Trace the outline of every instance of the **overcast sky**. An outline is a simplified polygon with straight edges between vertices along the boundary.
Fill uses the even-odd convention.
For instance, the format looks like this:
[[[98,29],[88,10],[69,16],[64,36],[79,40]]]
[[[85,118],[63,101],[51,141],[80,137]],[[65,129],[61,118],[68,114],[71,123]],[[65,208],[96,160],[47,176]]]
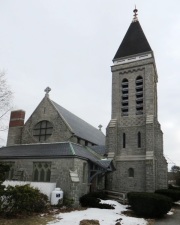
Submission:
[[[62,106],[96,127],[102,123],[104,133],[111,116],[111,70],[112,60],[132,20],[134,6],[136,3],[138,10],[138,18],[151,47],[154,51],[158,73],[158,103],[159,118],[164,134],[164,155],[173,162],[180,166],[180,103],[179,99],[180,95],[180,74],[179,70],[180,60],[180,15],[179,11],[180,7],[180,0],[175,0],[171,1],[157,0],[146,1],[142,0],[131,0],[127,1],[117,0],[0,0],[0,70],[5,71],[8,82],[14,94],[14,110],[18,109],[22,109],[26,111],[26,119],[29,117],[44,96],[44,90],[47,86],[51,86],[50,98]],[[0,134],[2,139],[0,144],[5,146],[6,142],[7,132]]]

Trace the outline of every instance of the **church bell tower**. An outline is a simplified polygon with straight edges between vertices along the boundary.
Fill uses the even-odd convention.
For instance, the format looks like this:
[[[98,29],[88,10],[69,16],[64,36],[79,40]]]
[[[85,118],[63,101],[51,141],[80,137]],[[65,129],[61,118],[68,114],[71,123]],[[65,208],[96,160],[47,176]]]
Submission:
[[[167,163],[163,155],[163,134],[158,120],[157,101],[157,88],[158,76],[153,52],[142,29],[137,17],[137,9],[134,9],[134,18],[128,29],[126,34],[115,55],[111,69],[112,73],[112,112],[111,119],[107,128],[107,139],[106,141],[108,153],[108,157],[113,159],[116,170],[107,176],[107,185],[106,189],[120,192],[139,191],[145,191],[150,192],[160,188],[167,188]]]

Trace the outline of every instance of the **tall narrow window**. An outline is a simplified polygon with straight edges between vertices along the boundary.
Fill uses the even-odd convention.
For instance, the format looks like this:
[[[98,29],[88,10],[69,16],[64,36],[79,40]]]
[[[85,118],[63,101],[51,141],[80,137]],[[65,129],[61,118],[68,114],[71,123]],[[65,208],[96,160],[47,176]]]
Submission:
[[[83,183],[86,183],[86,177],[87,171],[86,170],[87,164],[85,163],[83,163]]]
[[[43,168],[42,168],[40,172],[40,181],[44,182],[43,181],[45,180],[45,172]]]
[[[38,172],[37,167],[34,171],[34,181],[38,181]]]
[[[127,134],[123,133],[123,148],[126,148],[126,135]]]
[[[140,115],[143,114],[143,78],[140,76],[139,75],[136,79],[136,115]]]
[[[121,108],[121,112],[122,116],[128,116],[129,106],[129,100],[128,102],[129,96],[129,88],[128,81],[126,78],[122,80],[122,95]]]
[[[13,179],[15,167],[15,163],[13,162],[7,162],[4,164],[9,166],[9,171],[5,173],[5,176],[6,180],[10,180]]]
[[[128,171],[128,176],[130,177],[134,177],[134,169],[133,168],[129,168]]]
[[[138,132],[138,139],[137,137],[138,141],[138,148],[141,148],[141,132]]]

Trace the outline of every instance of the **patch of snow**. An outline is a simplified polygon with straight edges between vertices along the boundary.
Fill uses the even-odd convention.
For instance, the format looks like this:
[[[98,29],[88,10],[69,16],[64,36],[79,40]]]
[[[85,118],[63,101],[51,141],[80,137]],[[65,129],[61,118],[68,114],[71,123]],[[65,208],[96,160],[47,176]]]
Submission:
[[[174,203],[180,205],[180,201],[176,202]]]
[[[166,214],[169,215],[173,215],[175,213],[172,211],[170,211]]]
[[[114,209],[108,209],[88,208],[87,210],[79,211],[73,211],[69,213],[61,213],[57,215],[56,216],[56,221],[49,222],[48,225],[79,225],[80,221],[84,219],[90,219],[99,220],[100,224],[101,225],[114,225],[116,222],[121,220],[121,224],[124,225],[137,225],[135,224],[142,225],[147,225],[147,221],[145,219],[141,218],[137,218],[125,216],[126,215],[121,214],[122,211],[127,211],[126,207],[128,206],[126,205],[122,205],[119,203],[115,201],[111,200],[101,200],[101,203],[106,203],[114,206],[116,208]]]

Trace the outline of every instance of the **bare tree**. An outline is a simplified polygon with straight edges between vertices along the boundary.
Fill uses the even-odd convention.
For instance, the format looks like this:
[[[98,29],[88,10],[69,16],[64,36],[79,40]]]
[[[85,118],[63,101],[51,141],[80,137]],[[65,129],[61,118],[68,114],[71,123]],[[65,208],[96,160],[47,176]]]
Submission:
[[[176,185],[179,185],[180,187],[180,167],[175,165],[171,167],[171,171],[173,174],[174,180],[176,180]]]
[[[0,131],[3,131],[7,129],[7,125],[6,125],[3,123],[6,116],[8,112],[12,109],[11,105],[12,101],[12,97],[13,95],[8,85],[5,77],[5,73],[4,72],[0,72]]]

